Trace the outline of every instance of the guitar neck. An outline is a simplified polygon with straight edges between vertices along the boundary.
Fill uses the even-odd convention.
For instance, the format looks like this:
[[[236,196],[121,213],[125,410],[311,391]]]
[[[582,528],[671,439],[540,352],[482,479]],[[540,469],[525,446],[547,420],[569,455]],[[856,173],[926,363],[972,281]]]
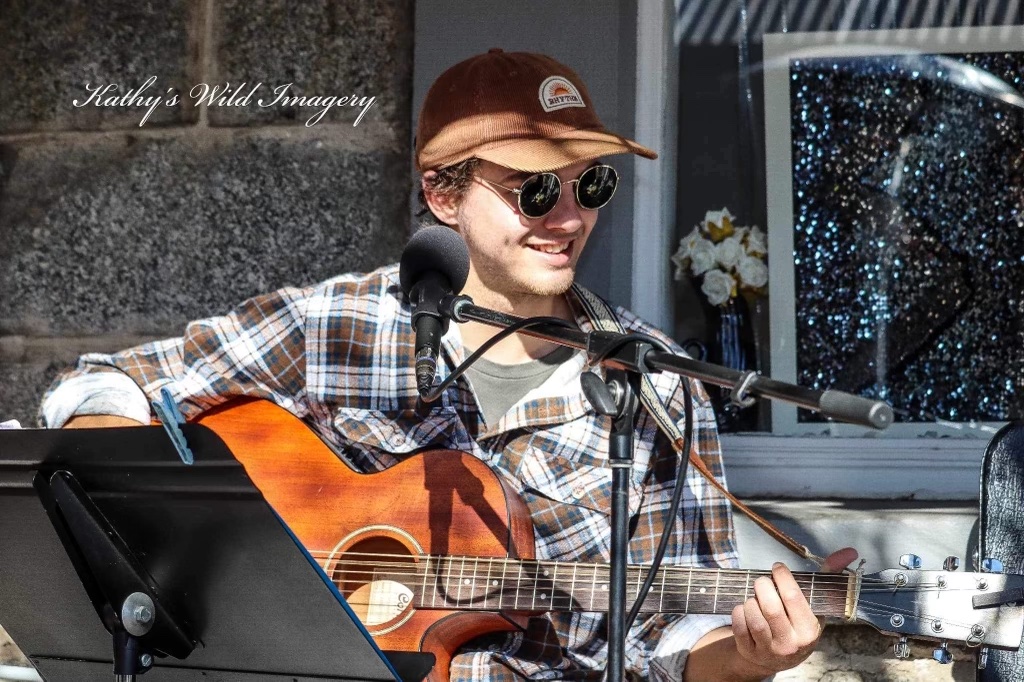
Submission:
[[[428,556],[400,571],[382,568],[374,571],[374,580],[396,580],[414,589],[413,603],[416,608],[435,609],[542,612],[553,611],[607,611],[609,602],[610,566],[601,564],[552,562],[491,558]],[[734,607],[754,595],[754,582],[760,576],[770,576],[770,571],[759,571],[661,566],[640,612],[660,613],[730,614]],[[796,580],[816,615],[852,618],[859,589],[856,575],[813,573],[794,573]],[[626,591],[628,604],[634,601],[649,571],[646,567],[631,567],[627,570]]]

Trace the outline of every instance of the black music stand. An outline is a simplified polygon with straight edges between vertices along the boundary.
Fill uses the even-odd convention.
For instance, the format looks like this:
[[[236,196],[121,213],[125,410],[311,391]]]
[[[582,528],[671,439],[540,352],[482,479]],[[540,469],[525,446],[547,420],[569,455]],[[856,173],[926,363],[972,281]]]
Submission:
[[[181,426],[196,460],[193,466],[184,464],[162,427],[74,430],[0,430],[0,622],[47,682],[84,682],[134,679],[135,674],[147,674],[146,681],[305,682],[315,680],[420,681],[434,663],[430,655],[380,651],[334,586],[267,503],[219,437],[206,427]]]

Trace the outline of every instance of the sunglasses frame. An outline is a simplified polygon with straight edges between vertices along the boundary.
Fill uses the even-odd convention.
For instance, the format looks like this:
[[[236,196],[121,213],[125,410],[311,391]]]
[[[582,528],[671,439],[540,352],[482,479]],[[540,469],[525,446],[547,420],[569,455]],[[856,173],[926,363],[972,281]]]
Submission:
[[[555,207],[561,196],[561,186],[567,184],[575,184],[573,195],[578,207],[584,210],[599,210],[608,204],[614,196],[618,187],[619,174],[610,164],[599,164],[589,167],[583,171],[578,178],[563,181],[553,172],[534,173],[525,179],[519,188],[511,188],[489,180],[478,175],[477,178],[489,185],[511,192],[517,196],[517,203],[520,213],[530,219],[539,219],[549,214]],[[532,216],[524,210],[522,203],[523,187],[536,177],[553,176],[557,180],[558,195],[548,210],[536,216]],[[591,208],[584,206],[580,200],[579,191],[579,183],[585,173],[601,168],[609,168],[615,177],[615,184],[611,194],[601,205]]]

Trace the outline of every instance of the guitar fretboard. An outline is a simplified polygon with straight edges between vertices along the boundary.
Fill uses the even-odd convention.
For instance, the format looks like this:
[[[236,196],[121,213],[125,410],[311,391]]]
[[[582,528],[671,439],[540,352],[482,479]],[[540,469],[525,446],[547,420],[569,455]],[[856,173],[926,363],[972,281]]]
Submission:
[[[399,582],[414,592],[412,602],[415,608],[502,611],[604,611],[608,610],[610,570],[608,565],[596,564],[450,556],[424,556],[417,563],[381,565],[373,570],[373,579]],[[641,609],[642,613],[680,613],[729,614],[735,606],[754,596],[754,583],[758,577],[771,575],[769,571],[759,571],[661,566]],[[850,615],[857,588],[854,575],[795,572],[794,576],[816,615],[843,617]],[[647,567],[629,567],[627,571],[627,603],[634,601],[648,573]]]

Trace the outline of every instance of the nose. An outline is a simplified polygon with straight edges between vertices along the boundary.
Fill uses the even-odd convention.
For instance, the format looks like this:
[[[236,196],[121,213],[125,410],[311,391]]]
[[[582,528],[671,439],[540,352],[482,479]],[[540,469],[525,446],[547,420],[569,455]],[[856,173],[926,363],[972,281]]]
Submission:
[[[555,206],[550,213],[544,216],[544,226],[552,231],[567,232],[575,232],[581,229],[584,224],[582,210],[577,203],[575,197],[575,183],[567,183],[562,185],[559,198]]]

